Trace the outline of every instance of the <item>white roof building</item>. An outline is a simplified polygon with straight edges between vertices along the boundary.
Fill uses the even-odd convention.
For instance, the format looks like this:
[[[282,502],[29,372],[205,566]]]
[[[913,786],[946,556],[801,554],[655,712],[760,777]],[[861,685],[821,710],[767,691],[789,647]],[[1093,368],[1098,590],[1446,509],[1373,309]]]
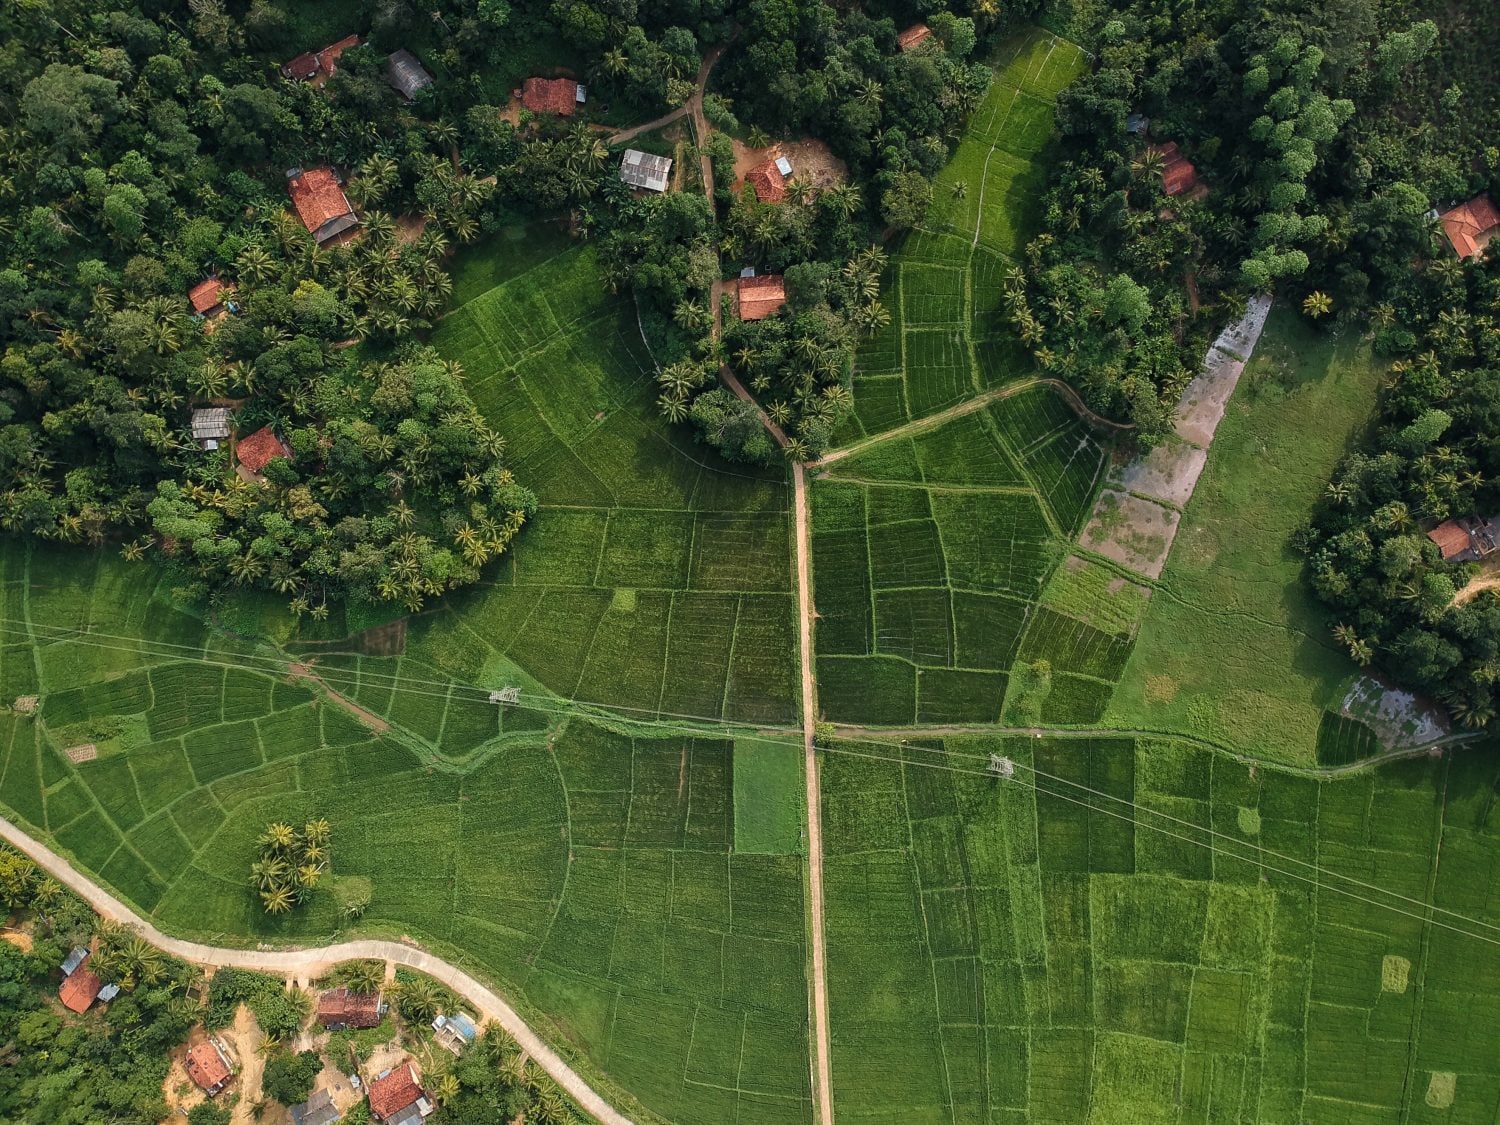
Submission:
[[[664,193],[668,187],[673,160],[667,157],[659,156],[628,148],[624,153],[619,176],[628,186]]]
[[[792,166],[789,160],[784,156],[778,156],[775,161],[775,165],[778,171],[785,177],[791,178],[792,174]]]

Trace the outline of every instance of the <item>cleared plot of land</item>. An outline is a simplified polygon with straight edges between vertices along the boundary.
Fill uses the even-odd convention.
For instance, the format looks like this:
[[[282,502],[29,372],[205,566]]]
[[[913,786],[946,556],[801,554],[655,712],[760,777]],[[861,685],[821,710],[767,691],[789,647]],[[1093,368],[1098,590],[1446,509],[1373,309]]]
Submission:
[[[1096,440],[1052,389],[1039,385],[910,438],[896,438],[838,463],[816,479],[812,488],[817,670],[821,709],[833,721],[879,725],[999,721],[1009,672],[1037,596],[1091,500],[1104,460]]]
[[[1001,277],[1017,258],[1036,225],[1043,169],[1034,161],[1052,134],[1055,95],[1087,66],[1081,49],[1038,30],[1010,42],[997,54],[995,79],[950,162],[934,181],[933,207],[924,226],[911,234],[891,265],[884,294],[892,322],[862,344],[856,360],[855,413],[842,427],[835,443],[840,445],[938,412],[984,389],[1018,379],[1032,370],[1032,362],[998,314]]]
[[[778,473],[753,474],[726,464],[656,417],[650,363],[629,307],[608,296],[589,249],[573,249],[551,258],[476,298],[444,319],[434,342],[463,364],[474,399],[510,441],[510,460],[518,478],[536,489],[542,509],[484,588],[455,596],[408,642],[408,654],[464,682],[498,687],[521,680],[568,699],[619,707],[644,716],[665,714],[756,722],[789,722],[795,717],[794,642],[787,485]]]
[[[30,567],[47,585],[28,581],[23,547],[0,549],[6,599],[23,631],[28,601],[96,630],[90,643],[39,641],[29,675],[16,652],[0,661],[0,683],[27,682],[41,698],[35,717],[0,713],[0,802],[21,822],[50,839],[165,930],[204,939],[326,941],[343,927],[330,889],[283,920],[264,916],[244,877],[268,820],[325,816],[333,826],[333,873],[371,878],[375,895],[361,926],[371,933],[407,934],[484,972],[553,1040],[572,1045],[605,1080],[664,1118],[686,1121],[804,1122],[809,1119],[802,883],[796,848],[801,808],[793,769],[789,809],[769,787],[736,796],[733,744],[727,740],[627,737],[576,718],[561,723],[499,709],[455,685],[437,691],[438,673],[406,658],[330,661],[323,676],[365,707],[392,717],[392,734],[379,738],[345,710],[266,670],[257,652],[183,619],[170,643],[130,635],[113,599],[127,588],[138,620],[171,617],[166,603],[152,600],[153,571],[79,552],[39,554]],[[736,847],[735,805],[759,805],[758,848]],[[458,766],[441,768],[404,745],[483,749]],[[75,764],[64,753],[84,727],[94,732],[98,758]],[[59,660],[93,651],[112,662],[106,670],[65,672]],[[786,772],[764,759],[761,780]],[[223,663],[178,659],[190,651]]]
[[[1174,547],[1106,721],[1124,726],[1192,731],[1250,754],[1306,764],[1319,760],[1318,745],[1325,710],[1338,708],[1353,667],[1331,641],[1327,621],[1303,583],[1301,556],[1290,544],[1354,436],[1370,416],[1381,372],[1357,339],[1336,340],[1304,326],[1295,314],[1276,308],[1217,431],[1208,464],[1183,515]],[[1322,757],[1340,760],[1348,751],[1330,744]]]
[[[1452,1096],[1455,1111],[1486,1120],[1500,1091],[1500,1068],[1482,1032],[1500,1020],[1500,946],[1473,924],[1460,934],[1432,924],[1402,894],[1493,924],[1500,914],[1486,890],[1500,856],[1500,839],[1486,812],[1496,771],[1478,758],[1417,762],[1346,780],[1318,782],[1243,766],[1169,740],[955,739],[906,749],[849,743],[847,750],[903,761],[874,761],[831,752],[823,769],[834,1083],[841,1120],[1014,1121],[1386,1121],[1420,1117],[1426,1098]],[[1002,783],[982,773],[990,751],[1017,761],[1016,780]],[[1319,864],[1321,889],[1301,878],[1298,862]],[[1339,880],[1348,874],[1380,891]]]

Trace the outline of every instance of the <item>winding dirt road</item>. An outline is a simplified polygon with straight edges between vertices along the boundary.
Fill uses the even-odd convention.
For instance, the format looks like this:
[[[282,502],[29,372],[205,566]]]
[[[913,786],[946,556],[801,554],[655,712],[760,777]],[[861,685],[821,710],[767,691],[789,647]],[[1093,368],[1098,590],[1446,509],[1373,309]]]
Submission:
[[[0,838],[25,854],[52,877],[85,899],[101,916],[134,929],[150,943],[179,958],[199,965],[256,970],[294,978],[305,982],[321,976],[338,963],[369,958],[403,965],[439,980],[474,1005],[483,1019],[490,1019],[504,1027],[535,1062],[585,1111],[605,1125],[629,1125],[629,1119],[615,1110],[563,1061],[499,995],[460,969],[423,950],[397,942],[374,940],[358,940],[321,947],[292,950],[265,950],[216,947],[173,938],[158,930],[133,910],[72,867],[65,858],[35,840],[9,820],[0,817]]]

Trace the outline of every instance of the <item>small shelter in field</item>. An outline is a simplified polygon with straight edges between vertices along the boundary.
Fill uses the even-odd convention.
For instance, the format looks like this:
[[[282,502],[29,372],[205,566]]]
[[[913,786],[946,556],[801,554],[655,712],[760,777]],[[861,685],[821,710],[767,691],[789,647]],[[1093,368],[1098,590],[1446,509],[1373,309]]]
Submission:
[[[1487,557],[1500,548],[1500,524],[1497,520],[1477,517],[1468,517],[1444,521],[1426,533],[1427,537],[1437,546],[1444,561],[1455,562],[1476,561]]]
[[[388,84],[409,101],[414,100],[418,93],[432,84],[434,80],[432,75],[423,68],[419,60],[409,50],[401,49],[389,55],[386,75]]]
[[[289,170],[287,177],[289,194],[299,217],[305,227],[320,245],[358,226],[359,222],[343,190],[340,180],[331,168],[325,166],[304,171],[300,168]]]
[[[1464,259],[1482,257],[1500,224],[1500,213],[1488,195],[1481,195],[1442,214],[1439,218],[1445,234],[1458,256]]]
[[[186,1054],[185,1068],[191,1080],[211,1097],[222,1091],[232,1078],[232,1069],[228,1055],[213,1036],[191,1047]]]
[[[786,197],[787,193],[786,185],[791,173],[791,163],[784,157],[776,157],[765,161],[751,168],[745,175],[745,183],[751,187],[760,203],[767,204],[781,203]]]
[[[373,1028],[380,1023],[385,1007],[378,992],[365,994],[353,992],[347,986],[321,993],[317,1006],[317,1019],[327,1030],[336,1031],[350,1028],[361,1029]]]
[[[232,303],[227,300],[235,290],[235,286],[216,277],[207,277],[188,290],[188,297],[195,314],[202,317],[215,317],[234,310]]]
[[[206,450],[218,449],[220,443],[228,439],[231,426],[231,414],[229,408],[217,407],[193,409],[191,417],[191,430],[193,438],[200,448]]]
[[[477,1027],[469,1017],[461,1012],[450,1014],[440,1014],[433,1020],[432,1025],[436,1042],[455,1055],[461,1054],[467,1045],[476,1039],[478,1032]]]
[[[777,273],[755,277],[742,277],[736,280],[737,312],[742,321],[757,321],[763,319],[779,311],[785,303],[786,297],[783,277]]]
[[[342,1119],[342,1115],[337,1108],[328,1089],[320,1089],[311,1094],[307,1101],[288,1107],[294,1125],[332,1125]]]
[[[904,52],[912,50],[928,40],[932,34],[931,29],[925,24],[918,24],[910,27],[898,34],[898,47]]]
[[[571,116],[578,105],[586,104],[586,87],[572,79],[531,77],[524,80],[520,99],[524,108],[534,113],[549,113],[561,116]]]
[[[620,173],[621,180],[631,187],[658,192],[665,192],[669,185],[673,162],[671,158],[647,153],[634,149],[626,149],[623,155]]]
[[[1175,141],[1152,146],[1152,151],[1162,157],[1164,163],[1161,173],[1164,193],[1169,196],[1190,194],[1196,198],[1206,194],[1206,188],[1201,184],[1193,164],[1184,157]]]
[[[257,477],[274,458],[283,457],[289,460],[294,460],[292,451],[269,425],[236,442],[235,451],[236,459],[247,472]]]
[[[323,81],[335,74],[337,61],[344,50],[358,46],[362,41],[358,35],[350,35],[316,52],[306,52],[294,58],[280,68],[282,76],[297,81]]]
[[[434,1106],[421,1086],[415,1066],[408,1060],[392,1070],[384,1072],[369,1083],[368,1090],[370,1107],[373,1114],[384,1125],[416,1125],[433,1112]]]

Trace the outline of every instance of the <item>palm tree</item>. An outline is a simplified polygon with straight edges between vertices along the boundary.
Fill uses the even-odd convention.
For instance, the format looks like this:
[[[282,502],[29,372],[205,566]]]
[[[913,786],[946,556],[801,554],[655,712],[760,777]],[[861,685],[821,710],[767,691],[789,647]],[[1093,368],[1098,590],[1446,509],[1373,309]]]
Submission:
[[[678,302],[674,308],[673,315],[674,321],[686,331],[693,333],[701,332],[711,319],[703,306],[696,302],[684,300]]]
[[[290,851],[297,842],[297,833],[290,825],[283,822],[274,822],[269,824],[260,838],[259,843],[282,852]]]
[[[429,1091],[438,1103],[445,1106],[450,1104],[460,1095],[460,1084],[458,1079],[452,1072],[447,1072],[430,1079],[427,1085]]]
[[[689,411],[685,398],[670,394],[662,394],[657,401],[660,412],[669,423],[676,424],[683,422],[688,417]]]
[[[294,903],[293,896],[290,888],[283,886],[278,886],[260,893],[265,912],[274,915],[284,914],[290,911]]]
[[[439,1002],[437,990],[433,982],[424,977],[418,977],[412,980],[398,984],[396,990],[398,1006],[403,1016],[412,1021],[430,1022],[437,1013]]]
[[[1302,304],[1303,313],[1311,319],[1319,319],[1332,311],[1333,303],[1332,298],[1326,293],[1322,291],[1313,291],[1306,296]]]
[[[809,455],[809,450],[806,444],[801,438],[793,437],[788,440],[784,450],[787,460],[798,463],[805,462]]]
[[[967,181],[956,181],[952,186],[952,197],[957,200],[961,200],[965,198],[967,194]]]
[[[372,960],[363,960],[352,963],[345,971],[345,982],[350,991],[362,995],[370,995],[378,992],[384,981],[385,971],[383,963]]]

